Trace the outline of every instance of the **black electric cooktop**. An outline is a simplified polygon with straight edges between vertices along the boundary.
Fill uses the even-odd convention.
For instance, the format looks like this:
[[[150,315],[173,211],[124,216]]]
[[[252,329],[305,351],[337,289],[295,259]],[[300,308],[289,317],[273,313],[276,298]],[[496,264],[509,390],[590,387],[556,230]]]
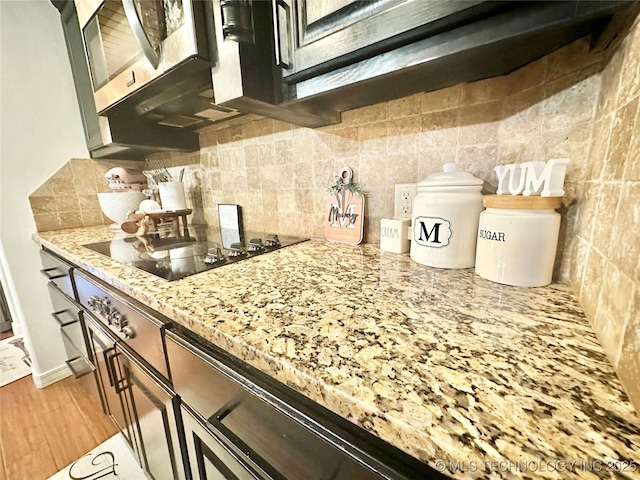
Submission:
[[[288,246],[308,240],[307,238],[247,231],[223,231],[203,228],[199,229],[192,226],[188,228],[193,235],[181,237],[173,236],[164,236],[158,233],[149,234],[142,236],[121,236],[109,241],[87,244],[83,246],[111,258],[116,261],[142,270],[169,281],[180,279],[215,268],[269,253]]]

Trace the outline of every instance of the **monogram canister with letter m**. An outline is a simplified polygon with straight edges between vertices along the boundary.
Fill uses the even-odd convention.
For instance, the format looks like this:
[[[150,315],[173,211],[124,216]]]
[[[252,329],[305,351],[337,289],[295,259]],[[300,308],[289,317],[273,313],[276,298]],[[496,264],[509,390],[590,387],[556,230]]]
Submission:
[[[479,216],[483,209],[481,192],[483,181],[470,173],[461,171],[452,163],[448,163],[443,166],[443,172],[438,172],[430,175],[416,186],[418,191],[412,206],[412,234],[410,252],[410,258],[417,263],[429,266],[443,268],[470,268],[474,266]]]

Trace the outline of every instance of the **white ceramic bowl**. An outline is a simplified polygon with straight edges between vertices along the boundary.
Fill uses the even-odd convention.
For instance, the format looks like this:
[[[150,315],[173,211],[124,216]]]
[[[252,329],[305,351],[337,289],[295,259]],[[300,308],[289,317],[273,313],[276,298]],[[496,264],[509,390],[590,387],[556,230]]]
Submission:
[[[145,195],[137,191],[128,191],[124,192],[97,193],[100,206],[104,214],[115,223],[111,228],[120,228],[120,226],[127,218],[127,212],[137,210],[141,202],[145,199]]]

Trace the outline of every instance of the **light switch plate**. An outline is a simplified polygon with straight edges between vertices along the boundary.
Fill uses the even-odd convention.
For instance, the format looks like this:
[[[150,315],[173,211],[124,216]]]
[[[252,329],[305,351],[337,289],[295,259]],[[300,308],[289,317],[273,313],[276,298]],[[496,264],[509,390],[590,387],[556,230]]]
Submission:
[[[408,184],[396,184],[395,186],[394,209],[395,207],[394,216],[396,218],[411,218],[411,212],[413,200],[417,193],[417,184],[413,183]]]

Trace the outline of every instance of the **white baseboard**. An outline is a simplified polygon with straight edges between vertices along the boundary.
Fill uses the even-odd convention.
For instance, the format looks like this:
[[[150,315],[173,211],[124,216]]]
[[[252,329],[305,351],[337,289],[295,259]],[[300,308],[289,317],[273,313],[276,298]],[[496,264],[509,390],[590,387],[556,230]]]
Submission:
[[[38,389],[44,388],[71,375],[72,373],[65,363],[60,366],[50,370],[41,374],[33,374],[34,383]]]

